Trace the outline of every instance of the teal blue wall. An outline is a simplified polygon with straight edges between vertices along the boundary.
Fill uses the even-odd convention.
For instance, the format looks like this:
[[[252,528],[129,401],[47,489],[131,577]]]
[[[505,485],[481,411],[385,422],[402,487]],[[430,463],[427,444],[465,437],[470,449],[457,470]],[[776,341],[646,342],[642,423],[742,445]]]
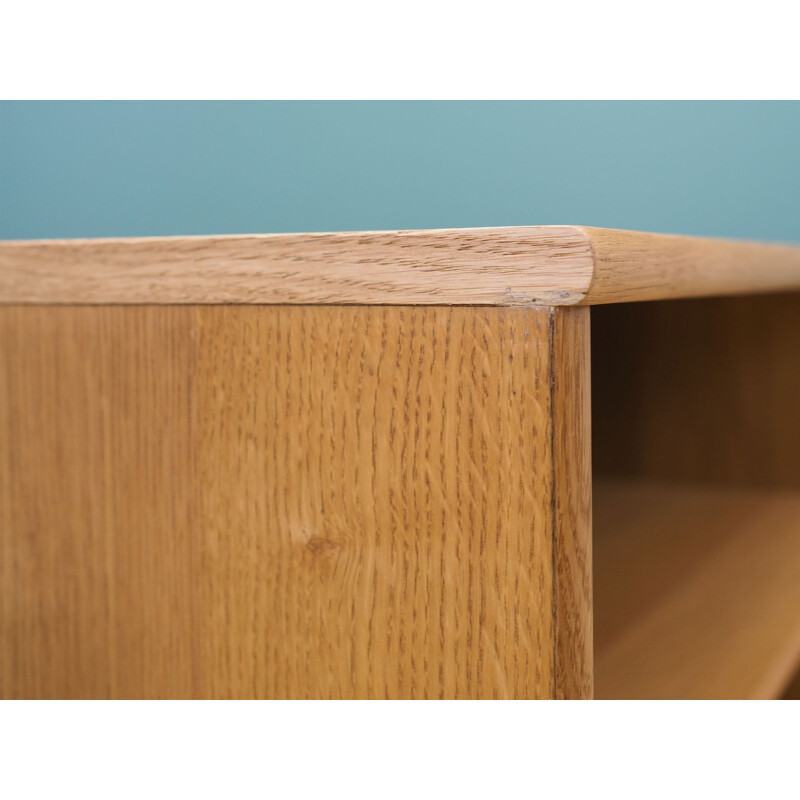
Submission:
[[[0,238],[31,238],[413,228],[571,223],[693,234],[800,241],[800,103],[740,102],[510,102],[242,102],[0,103]]]

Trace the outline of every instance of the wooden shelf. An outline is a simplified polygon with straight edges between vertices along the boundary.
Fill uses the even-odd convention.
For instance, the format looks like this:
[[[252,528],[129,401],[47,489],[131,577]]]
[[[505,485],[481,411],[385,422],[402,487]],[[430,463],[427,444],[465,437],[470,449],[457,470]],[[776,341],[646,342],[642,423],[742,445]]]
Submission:
[[[335,304],[555,306],[590,305],[673,298],[774,292],[800,289],[800,246],[794,246],[636,232],[567,225],[435,230],[0,242],[0,304]]]
[[[781,696],[800,662],[800,491],[605,480],[595,481],[594,503],[595,670],[596,698],[691,698],[769,698]]]

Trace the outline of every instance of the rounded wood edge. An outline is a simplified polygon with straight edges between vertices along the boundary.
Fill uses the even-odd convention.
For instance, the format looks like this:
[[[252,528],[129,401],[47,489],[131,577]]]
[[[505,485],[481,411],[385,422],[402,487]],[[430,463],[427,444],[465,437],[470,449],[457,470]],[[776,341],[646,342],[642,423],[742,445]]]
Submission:
[[[523,227],[295,234],[272,234],[0,242],[0,304],[261,304],[574,306],[665,299],[800,290],[800,246],[669,235],[576,226],[533,226]]]
[[[578,304],[588,305],[684,298],[795,291],[800,290],[800,246],[794,245],[685,236],[585,227],[584,231],[592,244],[593,274],[587,291]]]

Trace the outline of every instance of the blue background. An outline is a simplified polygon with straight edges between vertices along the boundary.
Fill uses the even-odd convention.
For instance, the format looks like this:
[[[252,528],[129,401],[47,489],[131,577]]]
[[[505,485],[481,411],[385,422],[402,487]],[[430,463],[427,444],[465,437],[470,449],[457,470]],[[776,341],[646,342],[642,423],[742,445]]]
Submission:
[[[0,104],[0,238],[30,238],[350,230],[570,223],[691,234],[800,241],[800,102],[7,102]]]

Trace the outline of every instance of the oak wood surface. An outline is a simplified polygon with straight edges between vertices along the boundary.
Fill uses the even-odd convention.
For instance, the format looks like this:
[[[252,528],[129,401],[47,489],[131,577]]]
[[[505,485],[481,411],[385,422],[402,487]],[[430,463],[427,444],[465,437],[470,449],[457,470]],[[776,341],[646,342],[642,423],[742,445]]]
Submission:
[[[137,239],[18,242],[0,242],[0,303],[102,303],[419,304],[515,305],[580,301],[591,278],[592,259],[589,240],[581,230],[570,226],[547,227],[279,235],[146,238]]]
[[[202,606],[196,582],[205,544],[198,538],[197,493],[191,472],[193,459],[191,410],[196,401],[192,384],[196,358],[190,308],[77,309],[79,308],[0,308],[0,697],[9,698],[188,697],[201,691]]]
[[[800,662],[800,494],[796,490],[752,489],[636,481],[600,480],[594,484],[594,551],[596,696],[601,699],[666,699],[767,698],[780,696]]]
[[[594,305],[709,296],[749,294],[800,290],[800,246],[710,238],[646,233],[595,228],[584,228],[591,240],[594,264],[592,282],[581,302]]]
[[[558,600],[555,605],[556,622],[557,698],[592,698],[594,691],[594,668],[592,564],[592,503],[590,319],[588,310],[575,309],[572,313],[555,312],[553,325],[552,388],[551,412],[553,419],[554,531],[554,566]]]
[[[147,304],[373,304],[552,305],[599,304],[683,297],[800,290],[800,247],[570,226],[521,227],[372,232],[0,242],[0,303]]]
[[[588,439],[574,436],[588,425],[586,411],[588,310],[373,307],[5,307],[0,310],[0,689],[2,697],[429,697],[462,698],[590,696],[591,582],[588,521]]]

